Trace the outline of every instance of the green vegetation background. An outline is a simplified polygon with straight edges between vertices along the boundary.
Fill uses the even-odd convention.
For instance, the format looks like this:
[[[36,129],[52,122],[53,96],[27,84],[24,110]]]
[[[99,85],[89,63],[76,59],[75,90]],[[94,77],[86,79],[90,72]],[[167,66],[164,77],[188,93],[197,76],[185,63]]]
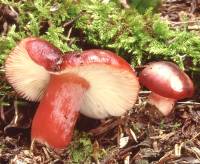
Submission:
[[[187,28],[183,29],[171,29],[167,22],[161,19],[160,15],[152,13],[152,10],[146,10],[140,6],[150,7],[147,5],[154,6],[156,5],[151,3],[153,2],[157,3],[159,0],[152,0],[150,4],[142,2],[143,0],[134,1],[134,3],[130,9],[123,9],[119,3],[112,1],[108,4],[104,4],[98,0],[81,0],[77,2],[71,0],[57,1],[49,0],[18,1],[10,0],[1,0],[1,3],[11,6],[19,13],[16,23],[9,26],[9,30],[7,34],[0,37],[0,62],[2,65],[6,56],[15,44],[23,38],[30,36],[38,36],[47,39],[58,47],[63,51],[70,51],[95,47],[109,49],[116,52],[127,59],[134,66],[146,63],[148,61],[162,59],[173,61],[179,64],[182,69],[186,67],[195,71],[199,71],[198,66],[200,62],[200,37],[195,33],[187,31]],[[146,12],[143,14],[139,13],[134,7],[135,4],[139,11]],[[184,63],[189,60],[193,61],[189,66]]]

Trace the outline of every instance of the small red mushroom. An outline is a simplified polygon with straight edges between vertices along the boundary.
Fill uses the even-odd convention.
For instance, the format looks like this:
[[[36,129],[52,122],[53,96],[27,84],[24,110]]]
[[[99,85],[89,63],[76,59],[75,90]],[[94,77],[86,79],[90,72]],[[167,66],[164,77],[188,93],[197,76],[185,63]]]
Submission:
[[[52,71],[59,70],[62,62],[62,55],[61,57],[62,52],[57,48],[48,42],[39,38],[31,37],[22,40],[11,52],[6,60],[5,65],[5,71],[6,77],[8,81],[13,87],[17,92],[20,95],[27,100],[36,101],[40,100],[41,96],[42,96],[49,81],[50,76],[48,71]]]
[[[33,139],[57,149],[65,148],[70,143],[76,121],[79,115],[79,111],[87,116],[99,119],[111,116],[122,116],[127,110],[131,109],[136,102],[140,86],[134,71],[126,61],[112,52],[104,50],[90,50],[80,53],[74,53],[66,54],[63,58],[62,71],[51,73],[50,81],[33,120],[31,135]]]
[[[157,107],[162,114],[166,116],[170,114],[170,113],[173,108],[176,101],[182,99],[192,97],[194,93],[194,86],[192,81],[178,66],[173,63],[164,61],[159,61],[161,62],[153,62],[148,64],[142,71],[139,76],[139,80],[141,84],[153,92],[151,92],[148,98],[148,102],[153,105]]]

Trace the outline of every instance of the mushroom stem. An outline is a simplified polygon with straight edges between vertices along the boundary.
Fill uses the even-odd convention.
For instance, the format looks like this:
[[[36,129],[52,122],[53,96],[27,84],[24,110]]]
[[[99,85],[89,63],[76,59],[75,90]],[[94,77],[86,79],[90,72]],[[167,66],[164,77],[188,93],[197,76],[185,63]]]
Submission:
[[[36,140],[51,147],[56,148],[65,148],[70,142],[73,134],[73,130],[77,119],[79,115],[79,112],[85,91],[90,87],[86,80],[74,74],[63,73],[61,74],[51,74],[51,78],[46,91],[40,103],[36,113],[33,120],[31,134],[32,140]]]
[[[151,92],[149,96],[148,97],[148,103],[155,106],[164,116],[166,116],[170,114],[173,108],[176,101],[175,99],[167,98],[159,95],[154,92]]]

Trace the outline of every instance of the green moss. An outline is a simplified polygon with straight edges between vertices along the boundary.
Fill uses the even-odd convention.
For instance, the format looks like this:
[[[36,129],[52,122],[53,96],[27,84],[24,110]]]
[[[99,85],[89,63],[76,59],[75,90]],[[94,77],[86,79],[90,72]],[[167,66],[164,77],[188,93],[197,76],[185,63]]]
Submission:
[[[123,9],[115,0],[107,4],[103,4],[98,0],[90,0],[86,1],[82,0],[76,3],[72,0],[58,1],[35,0],[33,1],[20,1],[16,2],[7,0],[2,0],[2,3],[13,6],[19,13],[19,16],[16,25],[11,26],[7,36],[0,37],[0,52],[1,50],[0,62],[3,63],[5,57],[13,46],[21,39],[28,36],[39,36],[48,40],[63,51],[72,51],[85,47],[77,47],[77,45],[90,45],[90,47],[99,47],[112,50],[118,53],[129,61],[133,65],[143,64],[149,61],[162,59],[169,60],[176,62],[181,68],[185,69],[185,61],[189,59],[194,63],[187,67],[193,70],[197,70],[200,62],[200,57],[199,53],[200,49],[200,37],[195,33],[189,32],[185,30],[175,29],[171,29],[167,22],[160,19],[160,16],[145,8],[145,14],[139,14],[137,10],[133,8],[134,6],[137,7],[142,6],[143,2],[139,1],[130,9]],[[153,4],[147,4],[151,7]],[[67,22],[70,25],[65,26]],[[157,1],[154,4],[156,5]]]
[[[77,131],[74,134],[74,138],[72,143],[71,144],[69,148],[69,152],[71,159],[70,159],[72,163],[91,163],[88,161],[91,161],[92,157],[93,147],[92,143],[89,137],[86,133],[82,133]]]
[[[161,3],[161,0],[130,0],[128,1],[130,5],[131,6],[135,8],[141,13],[145,13],[147,9],[148,10],[150,8],[154,9],[155,12],[156,10]]]
[[[1,51],[0,59],[0,63],[3,64],[5,57],[16,43],[17,42],[26,37],[32,36],[36,36],[44,38],[54,44],[63,51],[69,51],[76,50],[79,48],[72,42],[70,45],[66,43],[70,38],[66,38],[67,32],[64,28],[63,25],[64,22],[70,20],[76,12],[76,10],[72,4],[72,1],[68,0],[54,2],[53,0],[49,1],[44,0],[24,1],[18,1],[2,0],[1,3],[7,5],[12,6],[19,14],[16,23],[9,27],[9,31],[7,35],[0,37],[0,53]]]
[[[116,3],[110,3],[107,5],[94,1],[89,5],[83,5],[81,9],[85,10],[85,14],[79,19],[76,24],[76,28],[82,30],[85,35],[85,39],[88,43],[104,48],[111,49],[117,52],[127,59],[133,59],[129,61],[134,65],[137,65],[145,63],[151,60],[156,60],[161,59],[170,60],[176,62],[183,70],[185,66],[184,62],[188,58],[193,61],[193,66],[191,66],[191,69],[196,66],[200,64],[200,57],[199,53],[200,49],[200,37],[195,33],[190,32],[186,31],[182,31],[179,29],[171,29],[167,22],[160,19],[160,17],[158,14],[154,14],[151,10],[147,10],[144,15],[140,14],[132,8],[128,10],[121,9]]]

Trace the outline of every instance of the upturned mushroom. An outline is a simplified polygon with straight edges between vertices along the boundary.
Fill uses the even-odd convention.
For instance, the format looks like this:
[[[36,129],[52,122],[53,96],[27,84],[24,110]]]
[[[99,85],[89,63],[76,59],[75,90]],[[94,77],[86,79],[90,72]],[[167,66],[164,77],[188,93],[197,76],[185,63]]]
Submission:
[[[35,101],[40,100],[40,104],[33,119],[31,133],[32,140],[36,140],[53,148],[59,149],[67,146],[70,142],[72,137],[74,126],[79,115],[79,111],[87,116],[100,119],[112,116],[122,116],[127,110],[131,109],[136,101],[140,86],[134,71],[126,61],[112,52],[104,50],[93,50],[85,51],[82,53],[73,53],[67,54],[61,57],[62,52],[46,41],[36,38],[26,38],[19,43],[13,50],[8,57],[5,64],[6,76],[9,82],[21,96],[29,100]]]
[[[62,71],[51,73],[50,81],[33,120],[32,129],[32,133],[31,131],[32,138],[51,147],[59,149],[67,146],[71,142],[74,127],[80,112],[85,115],[93,118],[100,119],[112,116],[122,116],[127,110],[131,109],[136,102],[140,86],[134,71],[126,61],[112,52],[104,50],[88,50],[81,53],[74,53],[66,54],[63,58]]]
[[[165,61],[161,61],[159,62],[153,62],[146,65],[146,66],[142,71],[139,76],[139,79],[140,83],[151,91],[150,95],[148,97],[148,102],[153,105],[165,116],[169,115],[173,108],[176,101],[182,99],[192,97],[194,93],[194,86],[192,81],[187,74],[182,71],[178,66],[173,63]]]

